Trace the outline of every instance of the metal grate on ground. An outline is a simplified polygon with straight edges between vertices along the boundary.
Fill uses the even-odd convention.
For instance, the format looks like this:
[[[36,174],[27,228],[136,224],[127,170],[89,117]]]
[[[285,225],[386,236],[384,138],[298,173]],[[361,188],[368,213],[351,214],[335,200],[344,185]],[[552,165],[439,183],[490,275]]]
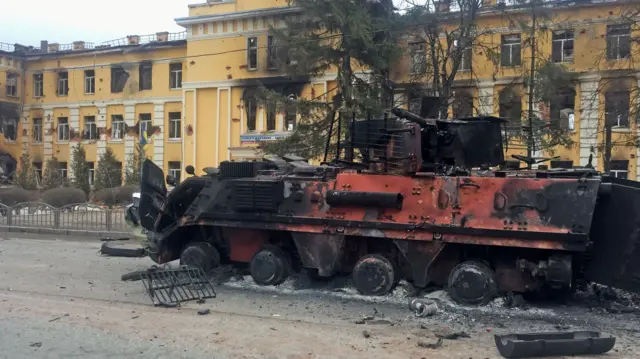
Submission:
[[[176,268],[162,268],[154,266],[141,274],[141,278],[145,291],[149,296],[155,306],[164,306],[169,307],[180,306],[181,303],[192,300],[201,300],[209,298],[215,298],[216,294],[210,279],[201,268],[194,268],[183,266]]]

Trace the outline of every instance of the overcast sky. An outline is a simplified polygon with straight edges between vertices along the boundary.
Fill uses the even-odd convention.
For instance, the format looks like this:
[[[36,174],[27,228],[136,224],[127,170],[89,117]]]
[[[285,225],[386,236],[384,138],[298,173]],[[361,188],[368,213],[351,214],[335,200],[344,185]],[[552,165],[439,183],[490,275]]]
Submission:
[[[188,4],[205,2],[205,0],[42,0],[0,0],[0,42],[39,46],[41,40],[63,44],[81,40],[97,44],[101,42],[135,34],[144,35],[162,31],[180,32],[185,30],[176,24],[174,18],[188,16]],[[393,0],[398,6],[403,0]]]

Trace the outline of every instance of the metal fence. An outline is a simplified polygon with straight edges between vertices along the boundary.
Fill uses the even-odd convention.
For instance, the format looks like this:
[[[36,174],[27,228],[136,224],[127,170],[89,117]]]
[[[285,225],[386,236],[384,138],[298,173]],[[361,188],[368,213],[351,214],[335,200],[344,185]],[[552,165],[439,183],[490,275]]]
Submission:
[[[59,233],[88,233],[104,235],[128,233],[130,230],[125,221],[125,207],[107,208],[89,203],[73,204],[57,208],[42,202],[26,202],[8,206],[0,203],[0,227],[12,231]]]

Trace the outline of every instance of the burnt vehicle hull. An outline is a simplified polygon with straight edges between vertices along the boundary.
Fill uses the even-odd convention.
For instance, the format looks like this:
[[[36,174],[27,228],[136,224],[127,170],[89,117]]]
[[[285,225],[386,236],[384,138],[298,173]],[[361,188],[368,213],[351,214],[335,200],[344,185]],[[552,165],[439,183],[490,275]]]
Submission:
[[[153,243],[157,248],[158,263],[178,259],[186,245],[192,241],[211,242],[226,260],[234,262],[250,262],[265,246],[274,245],[282,249],[288,263],[315,271],[321,276],[330,276],[340,272],[352,272],[363,256],[376,253],[390,260],[395,267],[388,280],[407,279],[420,288],[432,283],[446,286],[465,285],[450,277],[470,277],[454,270],[461,263],[483,262],[490,270],[485,276],[465,279],[482,287],[494,281],[498,291],[524,292],[545,289],[568,289],[575,284],[576,274],[584,271],[589,279],[635,291],[639,289],[634,281],[637,271],[633,260],[620,263],[621,254],[638,259],[638,254],[628,249],[637,241],[639,221],[629,217],[632,213],[615,210],[619,195],[635,206],[640,202],[639,184],[618,184],[599,177],[579,178],[483,177],[451,177],[419,174],[413,177],[359,173],[319,173],[328,170],[318,166],[313,176],[267,174],[248,178],[195,177],[182,182],[165,201],[158,192],[151,195],[143,193],[141,212],[153,213]],[[487,300],[480,294],[474,295],[458,294],[469,304],[478,304]],[[150,161],[145,163],[144,174],[157,173],[158,169]],[[586,271],[573,263],[588,265]],[[615,268],[616,274],[605,268]],[[609,239],[614,232],[617,239]]]
[[[260,284],[277,284],[293,271],[306,269],[321,277],[351,272],[356,287],[362,294],[379,295],[387,293],[399,279],[406,279],[419,288],[432,284],[446,286],[454,300],[471,306],[486,303],[499,292],[537,292],[568,293],[581,280],[592,280],[639,292],[636,272],[639,211],[620,210],[619,202],[633,208],[640,207],[640,185],[634,182],[609,179],[588,168],[557,171],[487,170],[505,163],[501,143],[500,119],[486,117],[453,121],[424,119],[396,108],[392,113],[410,122],[387,119],[350,122],[351,137],[332,162],[315,167],[296,157],[266,159],[260,162],[223,162],[218,169],[205,169],[206,175],[189,177],[167,195],[163,173],[153,162],[146,160],[142,170],[140,224],[151,232],[148,237],[159,263],[180,259],[209,269],[224,262],[248,262],[252,277]]]

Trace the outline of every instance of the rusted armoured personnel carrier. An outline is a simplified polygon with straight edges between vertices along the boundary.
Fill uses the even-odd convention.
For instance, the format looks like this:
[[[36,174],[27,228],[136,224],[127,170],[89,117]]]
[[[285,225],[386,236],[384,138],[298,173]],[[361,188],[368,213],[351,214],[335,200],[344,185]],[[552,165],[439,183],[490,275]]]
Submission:
[[[485,117],[451,120],[429,120],[396,108],[393,118],[352,120],[344,127],[349,129],[337,147],[336,160],[315,167],[296,157],[270,158],[257,162],[222,162],[218,168],[207,168],[204,175],[188,177],[167,195],[164,173],[149,160],[144,163],[141,187],[140,222],[149,232],[151,256],[159,263],[177,260],[209,270],[222,263],[248,263],[251,275],[258,284],[271,285],[282,282],[291,272],[305,269],[322,278],[351,272],[356,288],[365,295],[384,295],[402,278],[421,288],[431,284],[445,286],[457,302],[473,305],[484,304],[501,291],[524,292],[534,291],[567,292],[583,279],[640,292],[640,183],[603,176],[590,168],[554,170],[505,170],[501,118]],[[517,157],[524,162],[532,162],[531,158]]]

